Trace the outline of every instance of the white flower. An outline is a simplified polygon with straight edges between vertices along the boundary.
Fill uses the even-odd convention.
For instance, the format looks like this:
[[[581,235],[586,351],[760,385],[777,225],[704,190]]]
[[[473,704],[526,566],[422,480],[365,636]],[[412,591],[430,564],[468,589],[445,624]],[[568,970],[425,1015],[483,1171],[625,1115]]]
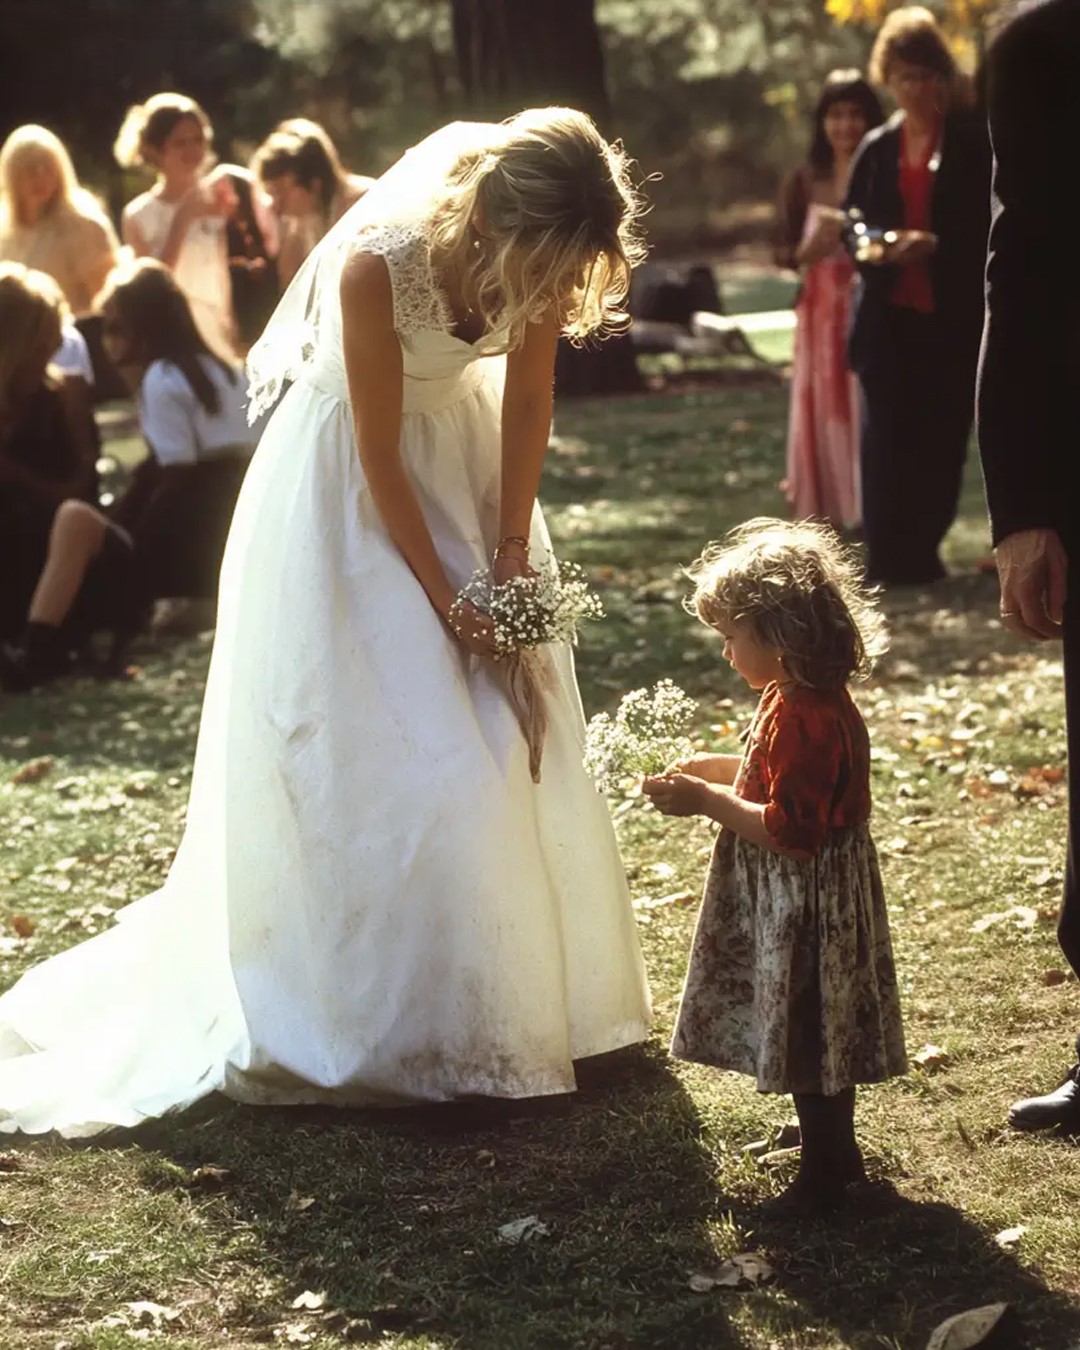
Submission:
[[[675,762],[689,757],[694,751],[689,732],[696,709],[695,701],[669,680],[662,680],[651,690],[637,689],[624,696],[614,717],[602,712],[591,719],[586,729],[584,765],[600,791],[610,793],[627,779],[661,772]]]
[[[551,557],[542,562],[536,574],[511,578],[497,584],[489,570],[476,571],[461,592],[474,606],[494,621],[496,645],[502,654],[551,643],[576,643],[578,625],[584,621],[603,617],[602,602],[589,588],[583,569],[572,563],[558,564]]]

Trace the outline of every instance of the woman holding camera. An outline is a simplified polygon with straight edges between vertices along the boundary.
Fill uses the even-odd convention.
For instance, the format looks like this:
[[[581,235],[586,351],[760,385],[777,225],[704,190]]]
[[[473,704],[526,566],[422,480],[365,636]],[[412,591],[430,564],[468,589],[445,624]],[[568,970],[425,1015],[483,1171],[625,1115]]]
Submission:
[[[938,549],[956,514],[973,414],[975,376],[983,319],[983,278],[988,220],[990,152],[985,125],[968,106],[961,78],[938,24],[926,8],[910,6],[892,12],[880,30],[871,59],[871,77],[894,97],[898,111],[884,126],[868,135],[854,162],[845,206],[856,222],[848,237],[861,273],[848,352],[863,393],[862,496],[868,579],[882,584],[921,585],[946,575]]]

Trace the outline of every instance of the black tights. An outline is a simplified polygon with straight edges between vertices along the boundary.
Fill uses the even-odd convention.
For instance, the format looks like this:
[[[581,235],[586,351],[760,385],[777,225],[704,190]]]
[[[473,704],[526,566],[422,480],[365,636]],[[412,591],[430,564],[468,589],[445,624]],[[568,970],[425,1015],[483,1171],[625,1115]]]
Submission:
[[[831,1096],[818,1093],[794,1093],[794,1102],[800,1125],[801,1147],[798,1186],[820,1192],[837,1192],[846,1184],[866,1179],[863,1160],[854,1130],[855,1088],[851,1087]]]

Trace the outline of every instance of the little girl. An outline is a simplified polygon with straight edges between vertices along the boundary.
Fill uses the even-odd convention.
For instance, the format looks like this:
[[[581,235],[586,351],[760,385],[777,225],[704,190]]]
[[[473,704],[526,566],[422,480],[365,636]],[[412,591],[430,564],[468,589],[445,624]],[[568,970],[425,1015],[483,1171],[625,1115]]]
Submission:
[[[885,646],[883,623],[833,532],[826,526],[756,518],[733,532],[694,563],[692,612],[724,637],[724,657],[761,697],[743,755],[699,755],[642,785],[654,806],[666,815],[706,815],[722,824],[708,876],[672,1047],[676,1057],[754,1075],[761,1092],[792,1092],[803,1138],[798,1178],[773,1205],[781,1212],[816,1212],[840,1206],[849,1187],[866,1179],[854,1128],[855,1086],[904,1073],[906,1057],[886,908],[868,821],[871,812],[868,732],[845,686],[866,672]]]

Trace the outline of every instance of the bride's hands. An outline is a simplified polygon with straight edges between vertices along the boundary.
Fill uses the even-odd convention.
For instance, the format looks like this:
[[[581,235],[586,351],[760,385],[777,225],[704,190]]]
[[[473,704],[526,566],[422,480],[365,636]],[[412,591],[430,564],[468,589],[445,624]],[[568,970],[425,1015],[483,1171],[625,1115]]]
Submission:
[[[460,598],[455,600],[446,616],[447,623],[460,645],[471,655],[493,659],[497,659],[499,654],[495,639],[495,623],[467,599]]]
[[[513,578],[523,576],[537,576],[536,570],[530,565],[528,545],[520,539],[503,539],[496,548],[492,563],[492,573],[495,583],[500,585]]]

